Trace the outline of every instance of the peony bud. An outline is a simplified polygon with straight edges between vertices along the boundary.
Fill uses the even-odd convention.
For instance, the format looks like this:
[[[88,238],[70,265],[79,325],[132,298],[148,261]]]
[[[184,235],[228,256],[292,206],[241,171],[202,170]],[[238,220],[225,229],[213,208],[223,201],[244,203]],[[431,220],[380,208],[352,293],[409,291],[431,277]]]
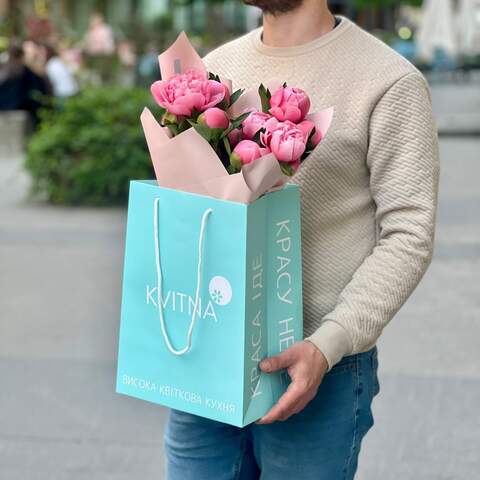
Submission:
[[[231,163],[235,166],[240,161],[242,165],[248,164],[261,157],[262,156],[262,152],[258,144],[253,141],[249,140],[241,140],[236,146],[233,151],[231,155]]]
[[[224,129],[228,128],[229,124],[229,119],[225,111],[217,107],[211,107],[204,111],[198,118],[198,123],[204,125],[208,126],[210,128],[217,128]]]
[[[174,114],[167,111],[163,116],[162,119],[162,123],[165,124],[178,124],[178,117]]]
[[[239,128],[237,128],[233,130],[228,134],[228,139],[229,141],[231,146],[234,147],[242,140],[242,130]]]

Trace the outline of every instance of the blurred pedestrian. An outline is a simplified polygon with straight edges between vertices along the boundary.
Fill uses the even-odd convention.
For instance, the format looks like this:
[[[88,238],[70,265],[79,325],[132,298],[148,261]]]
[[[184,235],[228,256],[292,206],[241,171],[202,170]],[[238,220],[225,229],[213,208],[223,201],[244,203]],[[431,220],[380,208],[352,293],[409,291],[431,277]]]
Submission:
[[[42,77],[46,77],[46,51],[44,47],[38,42],[34,40],[28,39],[23,42],[22,47],[24,55],[23,60],[24,64],[39,76]]]
[[[156,46],[153,42],[147,44],[145,52],[140,56],[137,68],[138,72],[138,80],[141,85],[146,86],[150,86],[154,81],[159,80],[161,75],[160,73],[158,57],[158,50]]]
[[[45,45],[44,47],[46,51],[46,72],[53,89],[53,95],[59,99],[63,99],[75,95],[79,90],[77,82],[70,68],[67,64],[61,57],[53,46],[49,45]]]
[[[84,38],[85,58],[87,67],[93,72],[98,75],[98,81],[102,84],[109,84],[114,80],[116,72],[115,42],[113,32],[110,26],[105,22],[102,14],[98,13],[94,13],[90,18],[89,28]]]
[[[35,72],[25,64],[23,48],[18,45],[12,45],[9,49],[7,62],[0,66],[0,110],[26,110],[29,114],[34,127],[37,123],[38,119],[38,110],[44,105],[46,98],[51,93],[47,79]]]
[[[120,65],[119,77],[116,81],[120,84],[127,87],[132,87],[135,83],[135,69],[137,62],[137,57],[133,43],[127,39],[122,39],[118,44],[117,49],[117,53]]]
[[[85,37],[85,49],[87,54],[91,56],[113,55],[115,52],[115,45],[113,32],[110,26],[105,22],[102,14],[98,13],[94,13],[90,18],[89,28]]]

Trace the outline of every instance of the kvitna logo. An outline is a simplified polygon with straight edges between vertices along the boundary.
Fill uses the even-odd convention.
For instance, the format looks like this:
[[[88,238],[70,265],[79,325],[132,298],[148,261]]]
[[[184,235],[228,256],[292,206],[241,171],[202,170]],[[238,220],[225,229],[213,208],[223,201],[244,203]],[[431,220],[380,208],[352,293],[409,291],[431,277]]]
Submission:
[[[227,305],[231,302],[233,293],[232,287],[228,279],[222,276],[214,276],[210,281],[208,285],[208,290],[210,298],[206,299],[200,298],[197,308],[199,318],[210,318],[217,322],[219,320],[215,309],[215,305],[222,307]],[[161,300],[162,307],[166,311],[170,311],[191,316],[195,306],[195,297],[194,293],[187,293],[170,289],[163,292],[165,294]],[[146,303],[158,308],[158,303],[157,286],[151,286],[146,284]]]
[[[232,288],[230,282],[224,277],[220,276],[216,276],[211,279],[209,285],[209,289],[210,297],[217,305],[224,306],[229,304],[231,300],[232,296]]]

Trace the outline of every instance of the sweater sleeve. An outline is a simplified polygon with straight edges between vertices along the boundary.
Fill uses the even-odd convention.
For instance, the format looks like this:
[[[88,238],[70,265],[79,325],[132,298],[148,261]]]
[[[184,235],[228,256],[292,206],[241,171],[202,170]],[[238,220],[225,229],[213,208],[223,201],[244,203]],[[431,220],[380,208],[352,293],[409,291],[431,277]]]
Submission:
[[[370,119],[369,144],[367,156],[367,166],[370,172],[370,191],[376,205],[377,242],[373,250],[356,271],[340,295],[334,309],[323,318],[320,327],[307,339],[316,345],[326,356],[330,368],[345,355],[357,353],[373,345],[386,325],[408,298],[423,276],[432,259],[439,174],[438,146],[428,87],[422,75],[415,72],[403,77],[390,87],[376,105]]]

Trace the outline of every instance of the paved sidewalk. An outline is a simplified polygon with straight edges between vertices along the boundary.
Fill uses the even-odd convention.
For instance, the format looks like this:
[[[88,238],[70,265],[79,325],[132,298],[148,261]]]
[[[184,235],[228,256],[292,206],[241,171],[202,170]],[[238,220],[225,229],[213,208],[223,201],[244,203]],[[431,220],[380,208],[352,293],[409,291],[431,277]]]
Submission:
[[[0,159],[0,479],[5,480],[158,480],[163,478],[162,433],[166,411],[158,406],[114,394],[114,388],[125,214],[123,209],[95,209],[57,208],[33,204],[25,200],[26,178],[20,171],[20,158]],[[360,462],[359,480],[460,480],[477,478],[480,467],[480,416],[477,409],[480,402],[480,298],[478,288],[480,281],[480,162],[478,157],[480,139],[441,139],[442,181],[435,260],[421,285],[384,334],[379,346],[381,392],[374,404],[377,425],[367,436]]]
[[[442,135],[480,135],[480,81],[476,80],[471,82],[463,84],[433,84],[431,88],[433,108],[436,115],[438,131]]]

